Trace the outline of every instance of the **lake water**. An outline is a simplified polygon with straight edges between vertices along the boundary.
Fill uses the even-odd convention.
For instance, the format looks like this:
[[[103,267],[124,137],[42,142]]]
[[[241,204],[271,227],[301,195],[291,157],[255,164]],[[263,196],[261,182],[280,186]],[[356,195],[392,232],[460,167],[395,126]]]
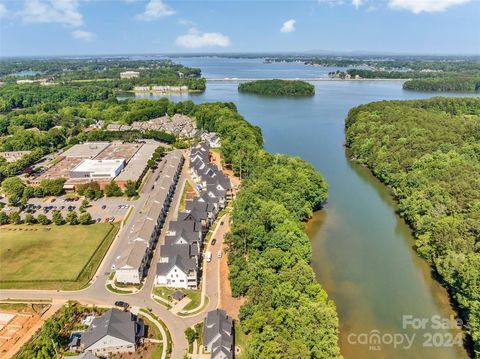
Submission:
[[[190,99],[196,102],[233,101],[246,119],[262,128],[267,150],[299,156],[313,164],[327,180],[330,186],[328,204],[308,223],[307,230],[313,245],[313,268],[319,281],[336,304],[340,319],[340,343],[342,354],[347,358],[467,358],[466,354],[460,345],[448,343],[451,336],[457,335],[459,331],[435,329],[435,323],[430,320],[433,316],[448,319],[453,313],[445,290],[431,278],[430,270],[424,261],[418,258],[412,248],[414,242],[408,227],[396,214],[396,206],[385,187],[364,169],[349,161],[344,148],[344,120],[349,109],[360,104],[381,100],[427,98],[433,94],[402,91],[402,81],[315,81],[316,95],[310,98],[274,98],[238,93],[236,82],[207,82],[207,90],[201,94],[184,94],[167,96],[174,100]],[[261,60],[204,58],[175,59],[188,66],[200,67],[207,78],[257,77],[304,78],[323,77],[334,68],[307,67],[297,63],[263,64]],[[425,328],[416,330],[402,319],[426,318]],[[372,334],[381,334],[381,344],[364,344],[364,340],[376,338]],[[146,94],[141,97],[158,98],[158,95]],[[396,337],[397,347],[389,341]],[[406,339],[414,342],[409,348]]]

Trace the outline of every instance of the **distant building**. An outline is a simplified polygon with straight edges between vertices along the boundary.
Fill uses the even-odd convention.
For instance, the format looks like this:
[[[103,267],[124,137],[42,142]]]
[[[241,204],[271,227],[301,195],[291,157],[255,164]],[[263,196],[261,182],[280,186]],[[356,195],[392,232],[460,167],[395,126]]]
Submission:
[[[126,79],[135,78],[139,77],[140,73],[136,71],[125,71],[120,73],[120,78],[122,79]]]
[[[204,319],[203,334],[203,340],[204,350],[210,353],[212,359],[230,359],[234,358],[234,326],[232,318],[228,316],[224,310],[217,309],[207,313],[207,317]]]
[[[0,152],[0,157],[2,157],[8,162],[14,162],[23,157],[23,156],[31,153],[31,151],[9,151],[5,152]]]
[[[108,356],[117,353],[134,352],[139,341],[144,335],[144,324],[142,320],[138,318],[130,312],[125,312],[112,308],[103,315],[94,319],[86,332],[83,333],[80,340],[80,347],[86,352],[91,352],[96,355],[101,356]]]

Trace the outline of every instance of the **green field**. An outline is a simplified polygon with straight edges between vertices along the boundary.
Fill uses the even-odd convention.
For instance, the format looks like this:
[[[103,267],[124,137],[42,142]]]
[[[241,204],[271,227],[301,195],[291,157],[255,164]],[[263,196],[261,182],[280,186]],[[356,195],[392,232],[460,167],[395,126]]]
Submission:
[[[77,289],[85,285],[91,278],[109,247],[118,230],[119,224],[111,224],[100,223],[85,226],[79,225],[74,226],[66,225],[61,226],[21,225],[13,225],[0,227],[0,261],[1,265],[0,278],[0,288],[40,288],[63,289]]]

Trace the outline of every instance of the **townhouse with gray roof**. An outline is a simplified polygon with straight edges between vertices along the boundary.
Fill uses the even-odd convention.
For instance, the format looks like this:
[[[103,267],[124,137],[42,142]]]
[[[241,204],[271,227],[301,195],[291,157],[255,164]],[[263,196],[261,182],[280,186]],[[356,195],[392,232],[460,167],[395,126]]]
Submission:
[[[80,340],[80,347],[85,353],[90,352],[98,356],[109,356],[116,353],[134,352],[140,340],[145,334],[145,329],[143,321],[131,313],[121,311],[115,308],[111,308],[100,317],[94,318],[87,331],[82,334]]]
[[[190,161],[189,169],[193,177],[203,185],[198,197],[186,202],[185,210],[179,213],[176,221],[171,221],[168,226],[168,232],[165,238],[165,244],[160,247],[160,259],[156,269],[156,284],[179,288],[196,288],[198,284],[198,274],[201,263],[200,258],[203,238],[217,217],[219,211],[225,207],[227,199],[227,190],[231,190],[231,185],[227,176],[210,162],[209,147],[205,142],[191,148],[189,157]]]
[[[184,160],[183,154],[181,150],[175,150],[165,156],[164,160],[161,165],[161,172],[155,181],[153,190],[142,211],[141,215],[128,234],[127,246],[115,263],[115,280],[120,283],[136,284],[140,284],[143,280],[148,271],[155,247],[164,224],[170,205],[181,171]]]
[[[208,312],[203,324],[203,339],[204,351],[210,353],[210,357],[213,359],[230,359],[234,358],[234,326],[233,319],[227,315],[225,311],[220,309],[217,309],[212,311]]]

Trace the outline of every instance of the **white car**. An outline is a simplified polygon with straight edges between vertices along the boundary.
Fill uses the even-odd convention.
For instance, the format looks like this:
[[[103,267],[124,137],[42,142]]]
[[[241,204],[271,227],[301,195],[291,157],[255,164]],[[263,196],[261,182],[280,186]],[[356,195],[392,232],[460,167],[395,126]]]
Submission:
[[[206,260],[207,262],[211,262],[212,257],[212,253],[209,251],[207,251],[205,255]]]
[[[217,257],[220,258],[222,257],[222,250],[219,250],[217,253]]]

